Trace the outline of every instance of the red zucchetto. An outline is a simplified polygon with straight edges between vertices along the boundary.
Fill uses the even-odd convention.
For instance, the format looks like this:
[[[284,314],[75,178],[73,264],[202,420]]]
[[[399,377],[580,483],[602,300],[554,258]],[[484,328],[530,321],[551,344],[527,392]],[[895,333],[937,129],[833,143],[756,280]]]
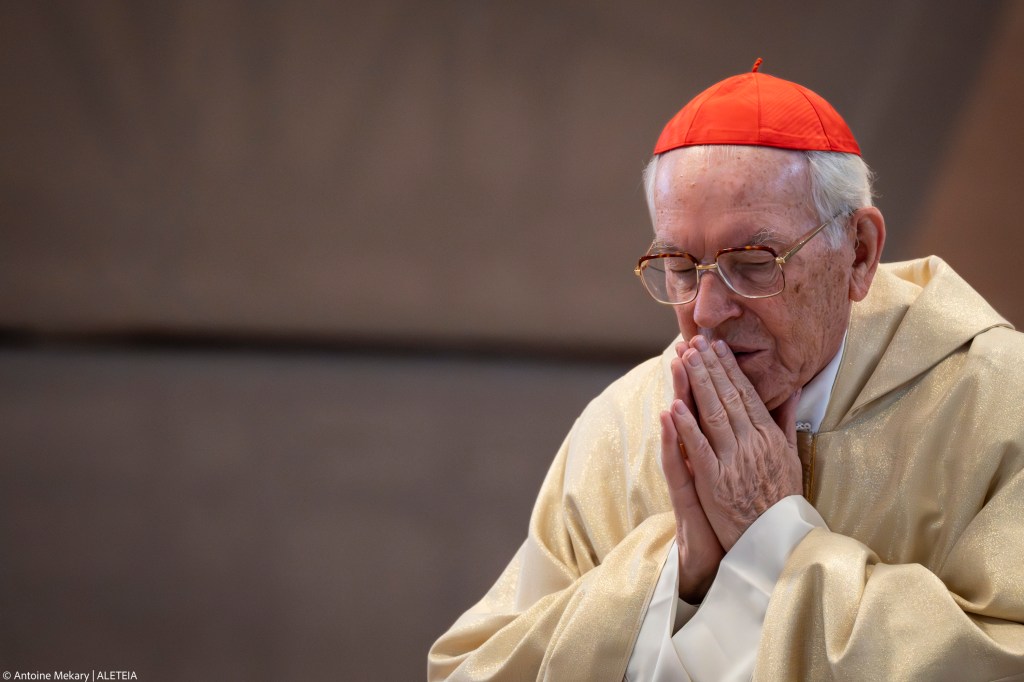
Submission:
[[[860,155],[860,149],[850,129],[835,109],[822,97],[801,85],[758,72],[761,62],[758,58],[752,71],[725,79],[703,91],[682,108],[665,126],[655,147],[654,154],[685,146],[727,144],[763,146],[792,149],[846,152]]]

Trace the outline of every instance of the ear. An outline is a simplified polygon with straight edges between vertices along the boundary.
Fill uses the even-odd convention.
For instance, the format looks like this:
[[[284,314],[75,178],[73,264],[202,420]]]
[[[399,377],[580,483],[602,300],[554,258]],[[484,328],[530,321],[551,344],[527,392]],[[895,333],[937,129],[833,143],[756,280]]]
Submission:
[[[856,211],[853,215],[855,239],[850,281],[849,297],[851,301],[861,301],[867,294],[880,261],[881,255],[885,240],[885,223],[881,213],[876,207],[866,207]]]

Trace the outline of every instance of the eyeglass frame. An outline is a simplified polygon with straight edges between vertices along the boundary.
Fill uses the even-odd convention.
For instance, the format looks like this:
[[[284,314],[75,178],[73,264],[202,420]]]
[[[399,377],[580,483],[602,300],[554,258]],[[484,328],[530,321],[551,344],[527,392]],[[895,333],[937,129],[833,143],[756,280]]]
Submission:
[[[713,262],[706,265],[687,252],[672,252],[651,254],[650,250],[654,247],[656,240],[650,246],[647,253],[639,259],[633,273],[639,277],[645,289],[656,302],[665,305],[684,305],[696,299],[698,293],[703,272],[715,271],[723,283],[736,294],[747,299],[762,299],[774,297],[784,292],[786,284],[784,266],[791,257],[826,227],[842,216],[851,214],[855,211],[844,209],[800,238],[780,255],[769,245],[751,245],[724,248],[717,251]],[[738,291],[722,273],[718,265],[718,258],[723,254],[751,250],[765,251],[771,254],[782,273],[783,285],[779,291],[771,294],[757,295],[748,295]],[[653,294],[643,276],[643,267],[646,262],[671,257],[688,259],[695,264],[696,280],[693,296],[685,301],[674,302],[664,301]]]

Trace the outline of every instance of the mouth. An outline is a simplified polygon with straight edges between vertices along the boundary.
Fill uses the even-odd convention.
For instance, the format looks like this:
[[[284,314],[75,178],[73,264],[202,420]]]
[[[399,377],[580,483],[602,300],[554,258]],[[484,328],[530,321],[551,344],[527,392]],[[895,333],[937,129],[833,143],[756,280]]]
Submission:
[[[742,364],[749,361],[765,351],[762,349],[748,349],[750,350],[733,349],[733,353],[738,363]]]
[[[748,363],[758,356],[767,352],[767,349],[763,346],[748,345],[748,343],[735,342],[731,342],[724,338],[718,339],[713,339],[709,338],[709,341],[716,340],[723,340],[727,344],[738,363]]]

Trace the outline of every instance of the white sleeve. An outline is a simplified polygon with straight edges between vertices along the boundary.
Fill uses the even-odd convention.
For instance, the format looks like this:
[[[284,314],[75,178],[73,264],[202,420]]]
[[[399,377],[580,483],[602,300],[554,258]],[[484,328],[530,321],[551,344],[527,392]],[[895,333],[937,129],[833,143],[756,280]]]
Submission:
[[[629,682],[681,680],[749,680],[752,675],[768,601],[789,554],[813,527],[827,527],[818,513],[802,496],[794,495],[779,501],[757,519],[723,558],[715,579],[699,610],[678,598],[678,565],[676,543],[672,543],[627,668],[626,677]]]
[[[672,644],[671,635],[698,610],[678,597],[678,564],[677,543],[672,541],[657,584],[641,625],[637,640],[627,666],[625,677],[626,682],[670,681],[687,682],[691,679],[686,673]]]

